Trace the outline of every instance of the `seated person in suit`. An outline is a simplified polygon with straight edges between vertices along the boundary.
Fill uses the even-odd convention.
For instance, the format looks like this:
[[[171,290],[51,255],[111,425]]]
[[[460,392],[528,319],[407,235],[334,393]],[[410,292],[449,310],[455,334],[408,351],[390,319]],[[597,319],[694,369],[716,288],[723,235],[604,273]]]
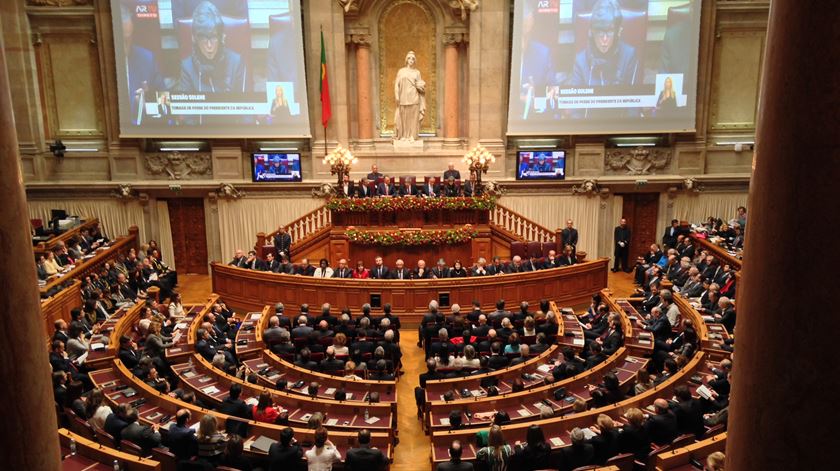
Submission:
[[[483,191],[481,185],[477,183],[475,172],[471,172],[469,180],[464,184],[463,192],[465,197],[478,197],[482,195]]]
[[[333,272],[333,277],[338,278],[352,278],[353,276],[352,270],[347,266],[347,260],[343,258],[339,260],[339,266]]]
[[[366,178],[363,177],[360,181],[357,189],[356,190],[356,197],[361,198],[365,198],[373,196],[373,192],[370,187],[370,181]]]
[[[342,184],[336,189],[338,194],[342,196],[347,198],[351,198],[356,196],[356,189],[353,182],[350,178],[348,174],[344,174]]]
[[[376,256],[374,267],[370,271],[370,277],[376,279],[387,279],[391,278],[389,268],[384,265],[383,258],[380,256]]]
[[[486,276],[490,274],[486,265],[486,259],[483,257],[479,257],[474,266],[471,268],[470,273],[471,276]]]
[[[385,176],[382,182],[377,185],[376,196],[385,197],[390,197],[400,195],[397,191],[389,176]]]
[[[456,197],[461,196],[459,187],[455,183],[455,179],[451,177],[446,179],[444,185],[442,189],[442,195],[446,197]]]
[[[411,279],[427,279],[431,278],[431,271],[426,268],[426,264],[424,260],[420,259],[417,263],[417,267],[412,271]]]
[[[449,273],[449,269],[446,267],[446,263],[444,259],[440,258],[437,262],[436,266],[431,270],[431,278],[435,279],[439,279],[448,277]]]
[[[460,260],[456,260],[452,267],[449,269],[449,273],[448,277],[453,278],[460,278],[467,277],[467,270],[463,266]]]
[[[411,178],[406,178],[403,183],[399,190],[399,196],[417,196],[421,194],[416,187],[413,182]]]
[[[158,432],[159,424],[151,426],[141,424],[137,422],[139,415],[138,410],[132,407],[127,412],[125,418],[128,424],[121,430],[121,440],[127,440],[141,447],[143,451],[144,455],[150,453],[152,448],[158,447],[161,443],[161,434]]]
[[[402,259],[397,259],[395,263],[395,267],[391,274],[391,279],[406,279],[406,280],[411,278],[413,274],[410,270],[404,267],[404,263]]]
[[[579,428],[575,427],[571,432],[570,436],[571,440],[571,446],[561,448],[560,453],[560,460],[563,465],[563,469],[571,470],[580,467],[588,465],[593,463],[595,453],[594,446],[587,442],[583,431]]]
[[[559,266],[565,266],[572,265],[577,263],[576,256],[571,245],[565,245],[564,249],[563,254],[559,259]]]
[[[177,460],[188,460],[197,455],[197,442],[195,434],[195,430],[188,426],[191,415],[189,409],[180,409],[176,412],[175,423],[170,426],[164,443],[175,456]]]
[[[428,181],[423,187],[421,194],[427,197],[441,197],[441,191],[440,186],[437,182],[435,177],[429,177]]]
[[[462,451],[461,441],[455,440],[450,446],[449,451],[450,461],[438,464],[436,470],[439,471],[472,471],[474,468],[473,463],[461,461]]]
[[[381,471],[386,468],[388,461],[383,452],[375,448],[370,446],[371,435],[368,429],[363,429],[358,432],[358,447],[350,448],[347,452],[345,459],[344,468],[349,471]]]
[[[651,442],[661,446],[669,444],[673,439],[677,437],[679,432],[676,416],[672,412],[666,399],[659,398],[654,401],[654,406],[656,410],[656,414],[649,417],[645,424],[645,427],[650,438]]]
[[[316,271],[315,267],[311,265],[308,258],[301,259],[301,261],[295,272],[296,275],[307,276],[314,276]]]
[[[305,465],[303,459],[303,451],[294,438],[294,433],[291,428],[287,427],[280,431],[280,442],[275,442],[270,446],[268,454],[270,466],[269,471],[300,471]]]

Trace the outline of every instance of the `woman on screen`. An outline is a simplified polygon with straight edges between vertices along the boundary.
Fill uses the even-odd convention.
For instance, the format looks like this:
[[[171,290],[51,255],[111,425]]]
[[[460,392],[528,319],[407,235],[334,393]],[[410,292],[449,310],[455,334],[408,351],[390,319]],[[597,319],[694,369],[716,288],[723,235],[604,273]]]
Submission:
[[[275,97],[271,105],[271,116],[276,120],[281,120],[291,117],[288,102],[286,99],[283,87],[278,85],[275,89]]]
[[[667,113],[675,111],[677,107],[676,96],[673,86],[673,82],[671,77],[666,77],[664,83],[663,89],[660,93],[657,102],[657,110],[662,113]]]

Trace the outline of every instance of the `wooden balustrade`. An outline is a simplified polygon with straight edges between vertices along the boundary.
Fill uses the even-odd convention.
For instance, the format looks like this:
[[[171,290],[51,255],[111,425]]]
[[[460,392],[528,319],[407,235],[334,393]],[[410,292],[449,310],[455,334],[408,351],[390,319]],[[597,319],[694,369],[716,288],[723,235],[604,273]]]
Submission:
[[[286,232],[290,234],[294,245],[298,244],[315,235],[324,229],[328,228],[331,224],[331,211],[323,205],[284,226]],[[258,249],[273,242],[273,238],[277,231],[276,230],[266,234],[262,232],[257,234],[257,240],[256,247]]]
[[[81,282],[78,280],[73,280],[71,284],[51,297],[42,300],[41,305],[41,311],[46,334],[49,339],[54,334],[54,324],[56,320],[62,319],[69,323],[71,319],[70,313],[73,308],[81,308],[82,304],[81,289]]]
[[[728,264],[733,270],[740,271],[742,266],[742,261],[734,256],[725,248],[715,244],[705,238],[698,237],[693,233],[689,235],[693,241],[698,250],[705,250],[716,258],[722,266],[724,264]]]
[[[542,226],[532,221],[526,217],[501,205],[497,204],[490,212],[490,220],[491,224],[498,226],[509,232],[514,234],[519,237],[522,241],[530,241],[548,243],[557,241],[556,232]]]
[[[99,225],[99,220],[95,218],[87,220],[82,224],[68,230],[45,241],[39,243],[33,247],[33,252],[37,255],[44,254],[49,251],[51,251],[61,242],[67,243],[70,239],[74,238],[80,234],[82,230],[92,228]]]

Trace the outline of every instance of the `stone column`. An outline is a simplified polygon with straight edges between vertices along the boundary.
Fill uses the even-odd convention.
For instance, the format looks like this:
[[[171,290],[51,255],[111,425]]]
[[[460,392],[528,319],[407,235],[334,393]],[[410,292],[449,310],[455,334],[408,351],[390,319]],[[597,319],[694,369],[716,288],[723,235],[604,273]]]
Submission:
[[[457,147],[460,145],[459,126],[460,117],[459,102],[459,86],[460,82],[459,77],[459,48],[462,41],[463,35],[459,33],[446,33],[443,40],[444,46],[444,75],[445,79],[444,88],[444,145],[447,147]]]
[[[352,34],[350,37],[350,42],[355,45],[356,73],[357,112],[358,130],[358,145],[361,147],[371,147],[373,144],[373,114],[371,98],[371,75],[370,52],[370,36],[367,34]]]
[[[766,469],[832,469],[836,467],[836,394],[840,387],[840,368],[836,333],[840,331],[837,297],[838,235],[840,227],[837,199],[837,184],[840,179],[840,155],[837,144],[837,109],[840,93],[836,80],[826,87],[828,77],[837,77],[838,48],[821,46],[836,43],[840,5],[833,3],[805,9],[799,0],[773,0],[770,11],[749,203],[745,256],[737,300],[737,339],[728,430],[726,469],[734,471]],[[811,247],[815,256],[787,257],[779,264],[780,251],[793,251],[801,247]]]
[[[0,360],[0,378],[4,378],[6,385],[0,389],[0,403],[11,405],[3,417],[4,427],[23,440],[19,445],[6,444],[0,453],[0,460],[7,469],[60,469],[60,461],[51,375],[45,339],[41,336],[44,329],[29,231],[29,219],[22,179],[19,150],[5,57],[5,49],[0,42],[0,194],[4,195],[0,210],[0,250],[8,256],[0,257]]]

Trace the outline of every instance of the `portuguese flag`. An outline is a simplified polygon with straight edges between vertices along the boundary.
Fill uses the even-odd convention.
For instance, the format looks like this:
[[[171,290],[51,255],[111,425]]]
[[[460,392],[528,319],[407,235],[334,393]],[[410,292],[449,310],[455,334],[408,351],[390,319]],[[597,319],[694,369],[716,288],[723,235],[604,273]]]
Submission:
[[[321,56],[320,65],[321,69],[320,80],[320,89],[322,109],[322,125],[326,128],[327,124],[331,117],[331,107],[327,74],[326,55],[323,31],[321,31]]]

